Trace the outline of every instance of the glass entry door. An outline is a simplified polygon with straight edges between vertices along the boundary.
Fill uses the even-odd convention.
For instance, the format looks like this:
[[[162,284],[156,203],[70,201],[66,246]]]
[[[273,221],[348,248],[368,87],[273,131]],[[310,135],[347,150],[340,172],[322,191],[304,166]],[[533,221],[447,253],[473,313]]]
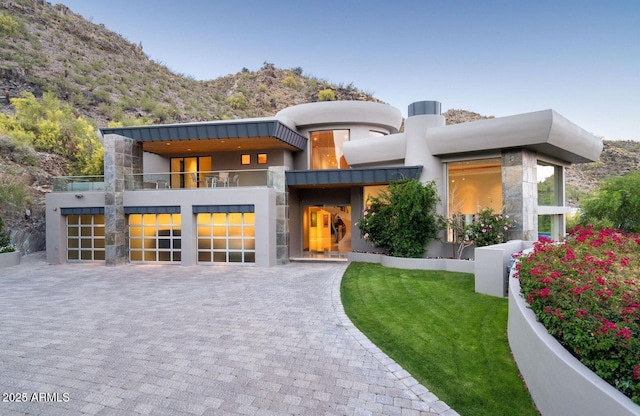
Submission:
[[[212,170],[211,169],[212,164],[210,156],[203,156],[199,157],[189,157],[171,158],[171,188],[195,188],[202,185],[205,181],[205,174]]]
[[[303,208],[303,250],[304,254],[313,255],[334,255],[351,251],[351,205],[337,206],[324,206],[307,206]]]

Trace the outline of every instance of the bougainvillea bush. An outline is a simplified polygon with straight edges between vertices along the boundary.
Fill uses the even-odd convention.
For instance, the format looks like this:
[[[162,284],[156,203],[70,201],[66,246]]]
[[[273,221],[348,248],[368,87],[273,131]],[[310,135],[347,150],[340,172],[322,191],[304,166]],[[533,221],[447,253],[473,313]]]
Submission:
[[[636,403],[640,405],[640,237],[610,229],[596,230],[590,227],[578,227],[571,231],[563,242],[557,243],[547,240],[536,243],[532,252],[521,256],[516,267],[523,294],[538,319],[559,342],[585,365]]]

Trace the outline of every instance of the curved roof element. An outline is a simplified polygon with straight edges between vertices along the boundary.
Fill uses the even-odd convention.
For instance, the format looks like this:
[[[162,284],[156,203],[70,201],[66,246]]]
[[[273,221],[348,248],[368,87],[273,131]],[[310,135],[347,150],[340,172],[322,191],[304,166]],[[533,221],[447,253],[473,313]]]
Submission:
[[[276,118],[280,119],[289,120],[294,123],[298,127],[320,125],[353,124],[363,124],[375,126],[380,126],[394,133],[398,131],[402,122],[402,115],[399,110],[386,104],[364,101],[327,101],[302,104],[286,108],[276,113]]]
[[[428,131],[427,137],[429,148],[433,155],[447,155],[510,148],[525,148],[572,163],[579,163],[590,162],[598,160],[603,147],[602,141],[565,118],[552,109],[492,119],[483,120],[435,128]]]
[[[406,137],[405,133],[397,133],[399,134],[388,135],[345,142],[343,145],[343,151],[346,161],[352,166],[380,163],[382,162],[404,160],[406,153]]]

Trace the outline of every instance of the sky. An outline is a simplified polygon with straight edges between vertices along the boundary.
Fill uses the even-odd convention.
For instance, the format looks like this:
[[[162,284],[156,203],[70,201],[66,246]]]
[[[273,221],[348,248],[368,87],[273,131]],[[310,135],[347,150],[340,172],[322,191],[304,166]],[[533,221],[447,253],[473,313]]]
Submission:
[[[301,67],[304,74],[338,84],[350,84],[397,108],[406,116],[408,105],[415,101],[432,100],[441,101],[443,111],[454,108],[499,117],[551,108],[594,135],[610,140],[640,140],[640,1],[636,0],[449,0],[317,0],[312,2],[288,0],[60,0],[70,9],[97,24],[101,23],[136,44],[141,43],[146,55],[174,71],[203,81],[242,71],[243,67],[258,71],[266,61],[284,69]]]

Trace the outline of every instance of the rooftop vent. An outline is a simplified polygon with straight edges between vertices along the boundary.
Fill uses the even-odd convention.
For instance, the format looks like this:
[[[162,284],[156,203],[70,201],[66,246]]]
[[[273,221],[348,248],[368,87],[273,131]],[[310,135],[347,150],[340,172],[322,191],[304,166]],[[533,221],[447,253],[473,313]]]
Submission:
[[[441,103],[437,101],[419,101],[413,103],[409,105],[408,110],[408,117],[419,115],[441,115]]]

